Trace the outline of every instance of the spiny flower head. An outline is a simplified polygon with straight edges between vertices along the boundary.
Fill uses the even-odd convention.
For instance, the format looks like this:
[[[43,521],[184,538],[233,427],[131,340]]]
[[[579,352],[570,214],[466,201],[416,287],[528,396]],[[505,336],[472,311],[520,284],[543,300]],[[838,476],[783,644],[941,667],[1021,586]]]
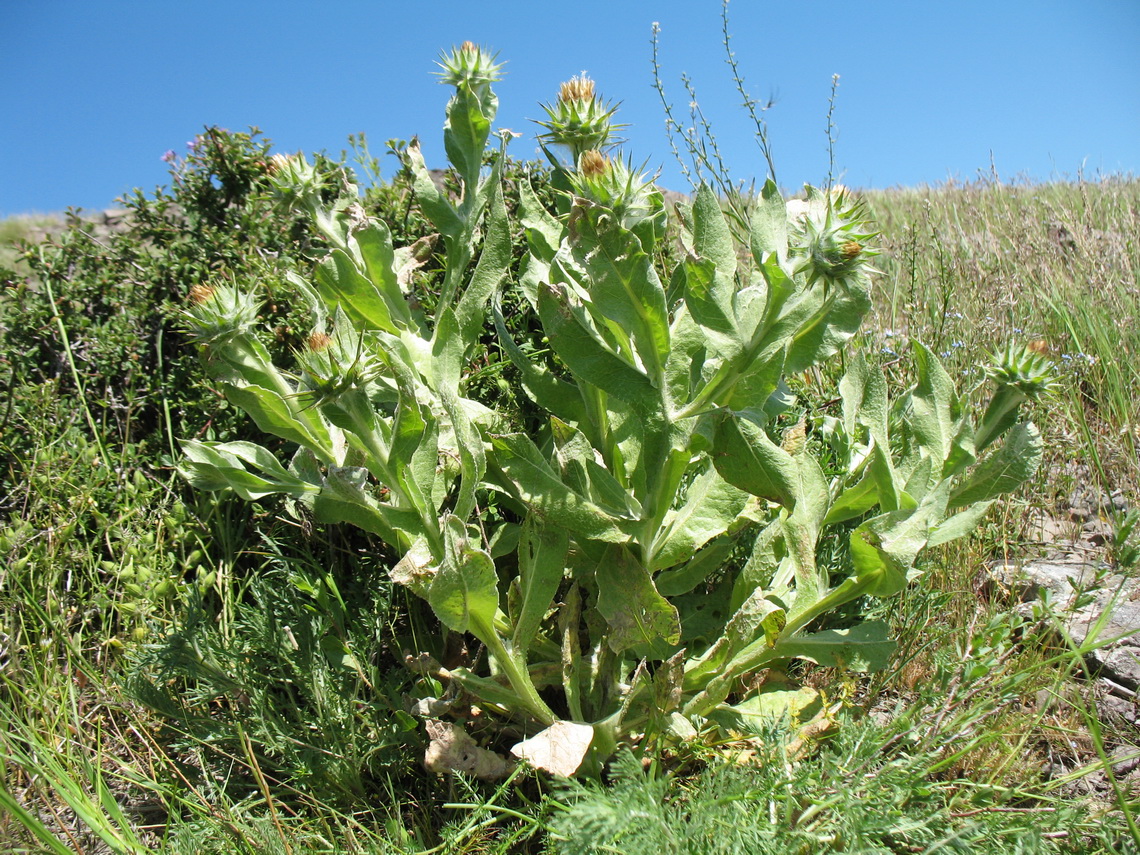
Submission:
[[[251,294],[231,285],[220,283],[215,285],[197,284],[191,287],[188,297],[191,306],[181,315],[187,331],[194,341],[213,346],[223,345],[249,333],[258,323],[259,301]]]
[[[996,382],[999,386],[1013,388],[1032,400],[1055,391],[1058,385],[1056,366],[1031,346],[1021,346],[1010,344],[1000,353],[996,355],[993,364],[986,369],[987,376]]]
[[[568,148],[575,164],[585,151],[604,149],[617,141],[613,134],[625,126],[613,122],[612,118],[617,109],[617,105],[606,104],[597,92],[595,82],[583,74],[561,84],[558,98],[554,105],[541,104],[547,115],[547,121],[537,121],[547,132],[539,135],[540,142],[547,145],[562,145]]]
[[[492,53],[470,41],[466,41],[449,53],[442,54],[438,64],[443,70],[438,73],[440,83],[458,87],[465,84],[478,93],[482,91],[501,78],[502,63],[496,63],[497,53]]]
[[[787,205],[793,240],[792,255],[801,258],[795,272],[807,274],[809,285],[823,280],[825,285],[841,284],[873,272],[868,261],[879,252],[868,244],[878,235],[869,229],[865,206],[844,188],[839,186],[826,193],[808,186],[806,200],[793,200]]]
[[[340,316],[332,334],[317,330],[309,336],[304,347],[297,354],[298,363],[303,372],[302,395],[318,404],[333,400],[346,391],[363,388],[383,372],[383,364],[376,356],[366,335],[356,331],[346,319]]]
[[[594,148],[582,153],[578,160],[578,169],[567,174],[573,191],[577,195],[614,212],[623,227],[632,230],[648,220],[655,220],[654,229],[664,228],[665,211],[662,196],[651,178],[619,157],[609,157]]]
[[[291,209],[311,208],[320,205],[324,181],[313,165],[309,164],[304,155],[299,152],[291,155],[275,154],[269,159],[267,164],[272,195],[281,206]]]

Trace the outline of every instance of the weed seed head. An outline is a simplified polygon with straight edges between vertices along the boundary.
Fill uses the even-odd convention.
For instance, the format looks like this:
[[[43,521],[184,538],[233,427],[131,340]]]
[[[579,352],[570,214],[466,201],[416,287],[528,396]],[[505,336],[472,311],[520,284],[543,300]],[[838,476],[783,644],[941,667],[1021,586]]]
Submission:
[[[308,337],[306,344],[309,351],[317,353],[327,349],[331,345],[332,341],[331,337],[323,332],[315,332]]]
[[[579,170],[584,178],[591,179],[596,179],[604,176],[609,168],[609,162],[607,158],[598,151],[593,149],[583,153],[579,159]]]
[[[585,102],[593,101],[595,97],[595,82],[583,74],[561,84],[559,95],[559,101],[564,102],[576,101]]]
[[[189,293],[189,300],[194,305],[201,305],[208,302],[214,295],[215,292],[213,287],[208,285],[199,283],[192,286]]]

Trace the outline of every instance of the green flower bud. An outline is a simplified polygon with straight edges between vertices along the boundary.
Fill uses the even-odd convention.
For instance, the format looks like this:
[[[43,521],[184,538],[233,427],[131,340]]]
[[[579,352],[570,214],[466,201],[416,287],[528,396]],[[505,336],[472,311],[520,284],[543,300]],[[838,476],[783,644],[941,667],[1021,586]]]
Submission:
[[[273,198],[283,207],[295,210],[318,208],[321,203],[321,192],[325,184],[314,166],[309,163],[301,152],[291,155],[275,154],[269,159],[268,167],[270,186]]]
[[[465,84],[478,93],[483,91],[493,83],[501,79],[502,64],[494,63],[498,53],[493,54],[469,41],[465,41],[460,47],[452,49],[451,54],[442,54],[438,65],[444,70],[438,73],[441,83],[458,87]]]
[[[994,363],[986,369],[987,376],[1000,387],[1009,387],[1015,389],[1030,400],[1054,392],[1058,385],[1055,365],[1030,346],[1019,346],[1010,344],[995,359]]]
[[[613,211],[624,228],[634,230],[647,221],[652,221],[655,234],[663,232],[666,214],[662,195],[651,179],[647,179],[645,174],[619,158],[610,158],[595,150],[587,150],[579,158],[577,171],[568,174],[572,190],[578,196]]]
[[[788,205],[790,224],[793,229],[792,255],[800,259],[795,272],[806,274],[810,285],[821,281],[826,285],[841,284],[874,272],[867,261],[879,253],[868,244],[877,234],[868,228],[868,219],[864,206],[843,187],[838,187],[825,194],[815,188],[807,187],[807,200],[792,200]]]
[[[215,347],[224,345],[248,334],[257,325],[259,302],[252,295],[227,284],[209,285],[195,284],[189,292],[190,308],[182,314],[186,329],[194,341]]]
[[[363,333],[359,333],[346,325],[337,327],[332,336],[320,331],[310,334],[305,347],[296,355],[303,374],[301,395],[317,404],[334,400],[346,392],[364,388],[383,372],[383,364],[377,359]]]

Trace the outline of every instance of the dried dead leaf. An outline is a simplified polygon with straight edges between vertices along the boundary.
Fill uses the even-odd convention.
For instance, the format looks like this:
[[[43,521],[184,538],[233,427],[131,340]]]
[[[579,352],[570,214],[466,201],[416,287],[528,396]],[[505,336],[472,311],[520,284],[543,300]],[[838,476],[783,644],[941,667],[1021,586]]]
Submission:
[[[588,725],[565,721],[558,721],[535,736],[513,746],[510,753],[538,769],[563,777],[571,777],[578,770],[588,751],[594,735],[593,728]]]
[[[451,723],[435,720],[426,720],[425,725],[430,741],[423,760],[425,770],[439,774],[461,772],[489,781],[503,779],[513,770],[514,764],[508,759],[481,747],[460,727]]]

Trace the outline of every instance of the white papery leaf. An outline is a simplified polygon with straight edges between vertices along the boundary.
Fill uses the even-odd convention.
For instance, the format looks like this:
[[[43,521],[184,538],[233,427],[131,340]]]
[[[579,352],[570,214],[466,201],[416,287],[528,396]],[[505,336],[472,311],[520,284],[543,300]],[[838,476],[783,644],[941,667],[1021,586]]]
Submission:
[[[591,744],[594,733],[592,726],[566,721],[558,721],[535,736],[513,746],[510,752],[515,756],[526,761],[536,768],[558,776],[571,777],[577,772]]]

